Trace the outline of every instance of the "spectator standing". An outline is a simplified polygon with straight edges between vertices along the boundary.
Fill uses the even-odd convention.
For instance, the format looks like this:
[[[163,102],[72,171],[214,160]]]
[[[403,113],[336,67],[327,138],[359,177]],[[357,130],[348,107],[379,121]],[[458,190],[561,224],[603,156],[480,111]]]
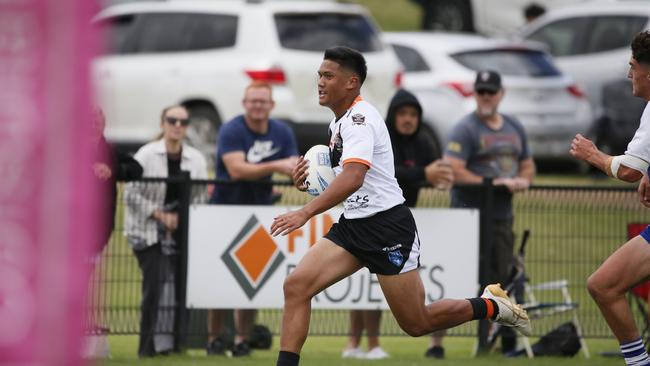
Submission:
[[[415,207],[419,194],[420,187],[426,183],[438,188],[450,188],[453,181],[453,173],[448,163],[440,159],[429,136],[422,132],[422,108],[416,97],[408,91],[399,90],[391,101],[387,115],[386,121],[391,139],[395,163],[396,178],[405,198],[407,206]],[[425,357],[444,358],[444,349],[442,345],[442,339],[446,332],[443,330],[432,333],[430,345],[425,353]]]
[[[456,183],[469,184],[481,184],[485,178],[493,178],[493,184],[504,186],[508,189],[495,189],[493,216],[492,220],[491,251],[486,254],[486,277],[481,285],[494,282],[506,285],[513,257],[514,241],[512,199],[514,193],[527,190],[535,175],[535,165],[530,152],[527,136],[521,123],[513,117],[499,112],[498,107],[504,96],[501,77],[497,72],[485,70],[477,73],[474,89],[477,106],[476,110],[463,118],[452,131],[445,153],[445,159],[449,161],[452,167]],[[451,207],[480,207],[483,199],[481,191],[471,188],[454,187],[451,192]],[[504,345],[504,351],[509,351],[508,346]]]
[[[253,82],[246,88],[242,102],[245,113],[236,117],[221,127],[218,144],[216,169],[217,179],[225,181],[233,181],[233,184],[217,184],[210,202],[217,204],[234,204],[271,205],[273,198],[271,181],[274,172],[290,176],[297,160],[297,145],[292,129],[283,122],[268,118],[274,106],[271,86],[263,82]],[[234,315],[236,335],[232,351],[233,356],[247,356],[251,353],[248,338],[256,316],[256,309],[237,309]],[[223,338],[225,310],[210,310],[208,314],[208,326],[209,336],[207,350],[208,355],[224,354],[227,346]]]
[[[105,119],[103,111],[96,106],[92,112],[92,125],[90,141],[95,150],[92,168],[94,180],[101,198],[99,203],[100,207],[99,213],[100,221],[98,245],[93,250],[89,262],[92,267],[91,272],[95,272],[95,266],[99,265],[102,252],[108,243],[114,227],[114,220],[116,209],[117,187],[117,180],[131,180],[140,178],[142,174],[142,168],[137,161],[126,153],[118,152],[104,139]],[[100,302],[100,291],[92,285],[100,281],[91,280],[91,290],[89,296],[88,323],[87,327],[86,344],[82,352],[83,356],[87,358],[108,358],[110,353],[107,338],[108,328],[102,327],[101,323]],[[93,276],[100,276],[97,272]]]
[[[139,357],[151,357],[161,354],[167,354],[174,350],[174,327],[177,302],[176,287],[179,233],[178,228],[178,205],[180,197],[180,188],[178,184],[172,183],[133,182],[128,184],[125,190],[126,214],[126,232],[128,241],[136,257],[143,276],[139,347],[138,352]],[[199,151],[183,143],[189,121],[188,111],[183,106],[172,106],[163,110],[161,117],[162,132],[158,139],[141,147],[134,157],[142,165],[144,177],[172,178],[188,172],[192,179],[207,179],[207,162]],[[193,187],[192,192],[192,202],[202,202],[207,198],[203,187]]]

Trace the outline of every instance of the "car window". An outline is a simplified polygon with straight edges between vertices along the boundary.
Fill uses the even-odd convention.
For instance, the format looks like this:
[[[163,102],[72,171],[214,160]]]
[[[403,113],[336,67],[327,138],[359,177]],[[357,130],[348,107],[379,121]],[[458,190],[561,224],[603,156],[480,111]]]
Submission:
[[[400,61],[404,67],[405,71],[410,72],[429,71],[430,68],[424,59],[417,50],[410,47],[401,45],[393,44],[392,46],[396,53]]]
[[[532,50],[492,49],[487,50],[464,52],[453,54],[452,58],[467,68],[477,71],[486,69],[496,71],[503,75],[541,77],[556,76],[561,74],[551,61],[550,56],[543,52]]]
[[[593,18],[591,28],[588,33],[587,46],[583,53],[588,53],[601,52],[619,48],[624,48],[628,47],[631,41],[638,32],[642,31],[645,25],[648,21],[648,18],[643,16],[602,16]]]
[[[366,17],[354,14],[328,13],[302,14],[278,14],[274,16],[280,42],[283,48],[311,51],[322,51],[330,46],[343,45],[356,49],[362,52],[370,52],[382,50],[382,45],[375,30]]]
[[[178,13],[146,13],[124,17],[114,18],[104,22],[108,27],[112,53],[151,53],[189,51],[229,47],[234,46],[236,40],[237,16],[214,14]]]
[[[107,53],[114,54],[125,53],[127,45],[128,36],[132,29],[135,23],[136,15],[125,15],[123,16],[118,16],[105,19],[101,21],[97,24],[100,29],[104,31],[107,38]]]
[[[573,18],[569,18],[552,22],[544,26],[535,32],[528,36],[528,39],[544,43],[548,45],[550,49],[550,53],[555,56],[565,56],[583,53],[584,45],[584,39],[586,36],[587,22],[587,18],[583,17],[577,17]]]
[[[230,15],[204,14],[193,14],[188,15],[187,32],[186,30],[188,42],[186,50],[199,50],[221,48],[234,47],[236,40],[238,17]]]

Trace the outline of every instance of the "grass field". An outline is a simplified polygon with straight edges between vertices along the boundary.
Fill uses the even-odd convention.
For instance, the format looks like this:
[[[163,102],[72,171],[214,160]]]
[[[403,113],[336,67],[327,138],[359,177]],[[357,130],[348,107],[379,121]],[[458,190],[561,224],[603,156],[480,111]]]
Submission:
[[[581,353],[572,358],[556,358],[552,357],[536,358],[531,360],[524,358],[506,358],[496,353],[477,358],[471,358],[471,352],[474,342],[473,338],[449,337],[445,339],[447,358],[443,360],[428,359],[422,356],[428,344],[428,337],[415,338],[405,337],[381,337],[382,346],[392,355],[390,359],[378,361],[340,359],[340,353],[345,343],[345,337],[309,337],[301,356],[303,365],[321,366],[346,365],[393,365],[408,366],[431,365],[470,365],[474,366],[489,365],[524,365],[528,366],[547,365],[623,365],[622,359],[602,357],[599,352],[617,350],[617,342],[607,339],[588,340],[592,357],[587,361]],[[268,351],[255,351],[251,357],[246,358],[206,357],[204,350],[190,350],[183,354],[141,360],[136,357],[137,336],[111,336],[109,340],[112,354],[111,359],[97,363],[106,366],[131,365],[176,365],[180,366],[209,365],[236,365],[240,366],[275,365],[277,354],[278,337],[275,337],[273,350]]]

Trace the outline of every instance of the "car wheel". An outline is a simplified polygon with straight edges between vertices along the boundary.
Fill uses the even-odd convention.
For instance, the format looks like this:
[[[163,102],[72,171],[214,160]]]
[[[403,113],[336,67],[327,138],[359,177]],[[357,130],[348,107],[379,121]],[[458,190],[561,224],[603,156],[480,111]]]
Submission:
[[[186,134],[186,138],[189,144],[202,152],[206,159],[208,164],[208,168],[211,169],[215,167],[217,132],[221,124],[221,120],[216,110],[210,105],[201,104],[187,107],[190,113],[190,124]]]
[[[471,5],[468,0],[439,0],[430,2],[426,11],[430,12],[424,25],[425,29],[432,30],[443,30],[461,32],[474,32],[474,28]]]

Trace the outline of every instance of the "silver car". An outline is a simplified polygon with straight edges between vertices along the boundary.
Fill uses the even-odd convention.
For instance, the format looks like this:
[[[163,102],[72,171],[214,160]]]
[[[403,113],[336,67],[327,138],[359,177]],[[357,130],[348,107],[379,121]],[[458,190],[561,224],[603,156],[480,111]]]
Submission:
[[[531,24],[522,33],[523,38],[545,44],[561,70],[575,79],[585,91],[597,117],[604,113],[602,93],[606,86],[626,78],[630,53],[630,43],[636,33],[650,28],[650,1],[645,1],[595,1],[572,5],[552,10]]]
[[[516,116],[523,124],[528,134],[535,159],[569,159],[568,144],[577,132],[587,132],[593,119],[586,97],[570,77],[564,74],[556,68],[549,54],[539,47],[519,42],[489,39],[482,36],[444,33],[412,33],[386,33],[385,38],[394,48],[404,67],[402,82],[403,87],[415,93],[423,106],[423,117],[428,132],[432,134],[441,149],[454,125],[465,115],[475,110],[476,106],[473,94],[473,84],[477,71],[483,69],[495,70],[502,75],[505,92],[505,96],[500,107],[501,112]]]

